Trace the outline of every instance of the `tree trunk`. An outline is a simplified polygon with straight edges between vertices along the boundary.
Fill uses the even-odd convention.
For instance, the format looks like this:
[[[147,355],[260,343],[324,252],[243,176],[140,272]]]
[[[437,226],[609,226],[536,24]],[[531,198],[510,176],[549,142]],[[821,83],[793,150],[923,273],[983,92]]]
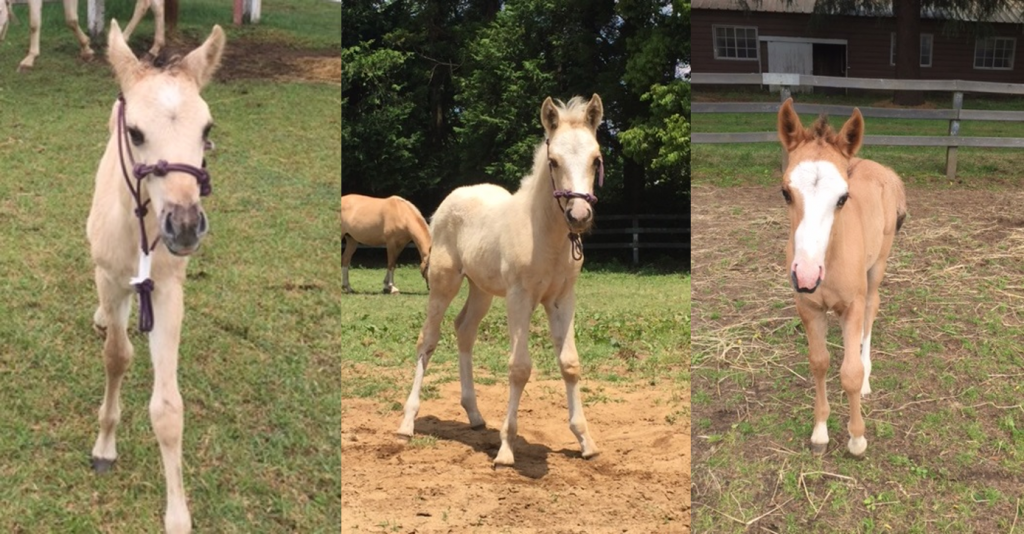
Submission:
[[[896,79],[920,80],[920,34],[921,0],[902,0],[893,3],[896,17]],[[893,101],[896,105],[918,106],[924,102],[924,95],[922,91],[895,91]]]

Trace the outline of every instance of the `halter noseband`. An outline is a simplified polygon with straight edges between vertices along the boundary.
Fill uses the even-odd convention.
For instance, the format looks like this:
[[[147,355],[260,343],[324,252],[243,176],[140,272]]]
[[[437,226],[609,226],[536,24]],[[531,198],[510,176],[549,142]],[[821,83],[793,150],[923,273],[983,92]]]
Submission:
[[[561,198],[569,199],[576,198],[584,200],[591,205],[596,204],[598,200],[596,196],[588,193],[582,193],[569,190],[560,190],[555,187],[553,176],[553,167],[550,157],[550,138],[546,138],[545,143],[548,154],[549,176],[552,186],[553,192],[553,196],[560,210],[564,213],[566,208],[562,206]],[[572,245],[572,256],[574,260],[582,260],[582,240],[579,232],[573,232],[570,226],[570,230],[568,237]],[[603,159],[599,158],[598,174],[599,186],[603,188],[604,172]]]
[[[125,115],[126,102],[123,94],[118,94],[117,132],[119,161],[126,184],[135,204],[134,213],[139,223],[141,239],[140,244],[141,254],[139,260],[137,275],[130,280],[130,284],[134,286],[139,296],[139,331],[144,332],[151,332],[153,327],[153,316],[151,294],[155,285],[150,277],[151,269],[151,253],[160,242],[155,238],[151,245],[148,240],[144,220],[148,212],[148,205],[151,199],[142,200],[141,181],[150,175],[164,177],[170,172],[182,172],[194,176],[200,186],[200,196],[209,196],[212,192],[209,173],[205,168],[206,163],[204,157],[201,168],[181,163],[169,163],[164,160],[158,160],[153,166],[135,162],[129,145],[128,132]],[[125,159],[125,153],[132,170],[130,178]],[[208,149],[212,146],[207,140],[204,149]],[[136,178],[133,185],[131,177]]]

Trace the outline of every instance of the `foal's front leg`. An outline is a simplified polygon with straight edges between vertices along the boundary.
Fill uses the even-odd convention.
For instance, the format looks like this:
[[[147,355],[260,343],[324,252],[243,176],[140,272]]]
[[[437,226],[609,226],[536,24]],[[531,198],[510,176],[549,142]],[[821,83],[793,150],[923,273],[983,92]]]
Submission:
[[[508,316],[507,318],[511,341],[511,354],[509,360],[509,384],[510,392],[507,416],[500,433],[501,443],[499,450],[493,462],[495,467],[514,465],[513,444],[517,434],[517,412],[521,397],[532,371],[532,364],[528,350],[529,325],[532,313],[537,304],[530,296],[521,292],[509,292],[506,299]]]
[[[106,335],[103,350],[105,370],[105,387],[103,400],[99,412],[99,432],[91,456],[92,467],[97,473],[108,472],[117,458],[116,441],[116,428],[121,416],[120,391],[123,377],[130,365],[133,354],[133,348],[127,334],[127,324],[130,312],[131,292],[121,285],[111,280],[98,266],[95,273],[99,305],[94,315],[94,326]]]
[[[806,332],[808,341],[810,370],[815,384],[814,426],[811,438],[811,451],[816,454],[822,454],[826,451],[829,440],[827,428],[827,422],[830,411],[826,390],[826,376],[829,365],[829,355],[826,344],[827,324],[827,315],[824,311],[802,303],[798,299],[797,308]]]
[[[571,291],[570,294],[559,300],[545,304],[545,310],[548,316],[553,343],[565,385],[568,404],[570,428],[580,444],[583,458],[591,458],[598,455],[600,451],[589,434],[587,422],[584,413],[578,385],[580,377],[580,365],[574,338],[574,317],[575,295]]]
[[[154,374],[154,385],[149,408],[152,426],[159,444],[166,482],[167,502],[165,517],[165,529],[167,533],[191,533],[192,526],[183,485],[182,465],[183,403],[177,380],[178,353],[183,312],[183,290],[180,282],[167,279],[156,282],[153,296],[154,328],[149,337]]]

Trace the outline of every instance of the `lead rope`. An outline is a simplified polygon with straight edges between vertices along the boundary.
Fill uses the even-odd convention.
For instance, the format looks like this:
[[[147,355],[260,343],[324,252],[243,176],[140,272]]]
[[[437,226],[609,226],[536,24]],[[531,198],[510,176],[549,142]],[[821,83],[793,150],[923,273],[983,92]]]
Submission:
[[[117,131],[119,161],[126,184],[133,198],[135,205],[134,213],[139,223],[140,231],[140,248],[141,252],[136,276],[130,279],[130,283],[136,290],[139,300],[139,331],[145,333],[151,332],[154,324],[152,302],[152,292],[155,286],[151,278],[152,260],[150,253],[155,249],[159,242],[156,237],[150,245],[147,235],[144,220],[148,212],[149,198],[142,202],[141,187],[142,180],[151,174],[161,177],[172,171],[188,173],[195,177],[200,187],[200,196],[207,196],[212,193],[209,174],[205,167],[205,157],[202,162],[203,169],[184,164],[169,163],[160,159],[155,165],[136,164],[131,149],[127,148],[128,136],[125,114],[125,99],[122,92],[118,97],[118,108]],[[125,153],[132,168],[132,175],[137,181],[133,184],[125,163]],[[212,149],[212,144],[205,140],[204,149]]]
[[[563,206],[560,199],[580,198],[592,205],[596,204],[598,200],[597,197],[591,194],[556,189],[553,178],[553,168],[550,157],[550,138],[546,138],[545,142],[548,155],[549,176],[552,186],[554,199],[560,210],[564,213],[567,206]],[[573,232],[569,226],[568,237],[570,241],[572,258],[577,261],[581,260],[583,256],[583,248],[581,235],[577,232]],[[603,187],[604,171],[602,159],[599,168],[599,185]],[[566,223],[568,228],[568,220]]]
[[[152,264],[150,253],[158,244],[156,240],[150,245],[147,236],[144,219],[148,212],[149,199],[143,202],[141,196],[141,182],[143,178],[134,173],[137,182],[133,184],[125,164],[125,151],[134,172],[135,166],[134,159],[130,149],[125,150],[128,134],[125,122],[125,100],[123,94],[118,94],[119,103],[117,129],[119,160],[124,178],[135,204],[134,213],[138,220],[140,229],[140,246],[141,252],[136,276],[130,279],[130,283],[135,289],[138,295],[139,303],[139,332],[147,333],[152,331],[153,325],[152,292],[154,288],[154,283],[150,277]]]

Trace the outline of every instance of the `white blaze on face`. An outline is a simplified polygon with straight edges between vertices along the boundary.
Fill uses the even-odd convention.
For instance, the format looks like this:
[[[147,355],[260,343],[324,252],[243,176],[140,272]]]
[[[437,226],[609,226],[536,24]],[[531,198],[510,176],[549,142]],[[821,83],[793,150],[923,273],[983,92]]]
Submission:
[[[848,183],[833,163],[825,161],[807,161],[797,165],[789,175],[789,186],[802,197],[803,214],[794,236],[794,261],[790,270],[796,274],[799,289],[813,289],[825,275],[824,268],[825,255],[839,199],[848,192]]]

